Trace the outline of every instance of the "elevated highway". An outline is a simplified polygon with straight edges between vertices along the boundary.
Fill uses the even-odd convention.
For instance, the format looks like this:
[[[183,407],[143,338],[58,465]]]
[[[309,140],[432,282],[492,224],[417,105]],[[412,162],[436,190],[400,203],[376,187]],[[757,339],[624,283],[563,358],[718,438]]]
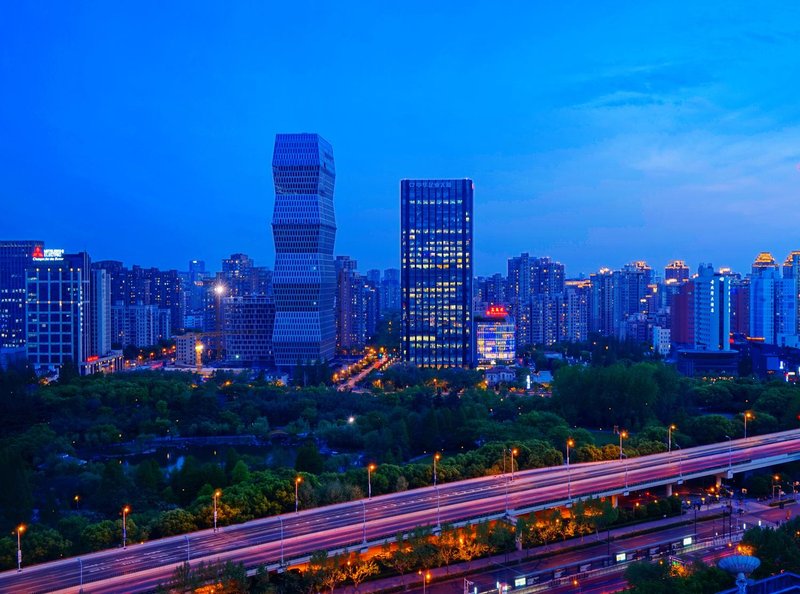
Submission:
[[[359,548],[383,542],[401,531],[407,531],[419,526],[464,523],[497,518],[567,505],[577,499],[620,495],[637,490],[676,484],[688,479],[712,476],[728,476],[749,470],[768,467],[800,459],[800,429],[617,461],[576,464],[515,472],[513,482],[508,474],[484,477],[311,509],[222,528],[218,533],[206,530],[105,551],[24,568],[20,574],[15,571],[0,573],[0,592],[28,593],[51,592],[77,593],[82,578],[84,592],[100,593],[121,592],[145,592],[168,580],[177,566],[189,559],[193,564],[201,560],[242,562],[249,569],[262,565],[275,569],[295,559],[300,559],[319,549]]]

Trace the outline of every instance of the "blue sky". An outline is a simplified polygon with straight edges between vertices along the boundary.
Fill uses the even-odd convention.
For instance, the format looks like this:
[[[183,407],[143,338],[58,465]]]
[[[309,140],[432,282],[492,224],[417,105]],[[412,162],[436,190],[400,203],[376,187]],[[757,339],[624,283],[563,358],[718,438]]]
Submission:
[[[184,269],[189,258],[204,258],[213,269],[231,252],[247,252],[260,264],[273,265],[271,156],[275,132],[319,132],[333,144],[336,163],[337,253],[357,258],[361,270],[399,266],[399,180],[408,177],[471,177],[476,187],[475,262],[478,275],[505,270],[506,258],[524,251],[561,260],[572,275],[643,258],[659,269],[672,257],[746,270],[759,250],[770,250],[779,258],[800,247],[800,3],[768,2],[737,7],[728,2],[296,2],[165,2],[107,3],[36,2],[7,4],[0,26],[0,238],[43,238],[49,246],[89,250],[93,258]]]

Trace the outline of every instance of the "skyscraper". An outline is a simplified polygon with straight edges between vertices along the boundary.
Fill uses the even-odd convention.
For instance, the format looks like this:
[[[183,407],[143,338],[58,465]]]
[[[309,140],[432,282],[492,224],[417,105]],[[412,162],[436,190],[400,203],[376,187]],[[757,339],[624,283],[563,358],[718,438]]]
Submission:
[[[694,299],[694,348],[698,350],[730,351],[730,277],[720,273],[715,273],[711,264],[700,264],[697,276],[691,281],[694,285],[693,295]]]
[[[402,350],[404,360],[420,366],[437,368],[472,365],[473,199],[474,184],[468,179],[452,180],[402,180],[401,185],[401,264]]]
[[[63,254],[63,250],[52,250],[52,255],[46,254],[40,258],[34,258],[26,276],[26,346],[28,358],[35,369],[55,371],[63,364],[71,363],[76,371],[83,362],[92,355],[91,301],[91,280],[90,259],[86,253],[72,254]]]
[[[276,255],[273,282],[275,301],[275,317],[273,343],[276,366],[290,367],[306,361],[332,359],[335,351],[336,331],[334,317],[334,300],[336,288],[333,254],[336,230],[333,199],[335,178],[334,158],[331,145],[318,134],[280,134],[276,136],[273,161],[273,174],[275,189],[275,204],[272,224]]]
[[[795,282],[793,278],[782,278],[778,264],[770,253],[762,252],[758,256],[752,267],[750,287],[750,337],[763,339],[765,343],[792,346],[797,346],[797,331]]]

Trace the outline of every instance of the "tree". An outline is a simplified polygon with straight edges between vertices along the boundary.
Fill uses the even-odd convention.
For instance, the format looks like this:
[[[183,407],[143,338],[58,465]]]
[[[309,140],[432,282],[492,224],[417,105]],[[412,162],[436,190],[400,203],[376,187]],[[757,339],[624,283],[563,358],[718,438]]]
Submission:
[[[353,582],[356,591],[360,591],[359,587],[362,582],[369,577],[378,573],[379,571],[378,565],[372,560],[364,560],[357,556],[354,559],[348,560],[344,568],[345,576]]]
[[[322,473],[324,466],[324,460],[316,445],[312,440],[308,440],[298,448],[295,464],[295,469],[299,472],[306,472],[316,474]]]
[[[382,547],[382,552],[380,557],[383,564],[397,572],[402,577],[404,583],[404,576],[409,570],[415,566],[417,558],[410,545],[405,539],[403,533],[398,533],[396,537],[394,550],[388,540]]]

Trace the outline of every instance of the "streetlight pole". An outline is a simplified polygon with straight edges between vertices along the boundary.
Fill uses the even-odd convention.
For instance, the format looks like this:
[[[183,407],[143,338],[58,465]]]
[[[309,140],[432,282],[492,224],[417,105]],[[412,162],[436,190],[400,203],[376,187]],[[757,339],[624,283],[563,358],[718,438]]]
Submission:
[[[439,453],[438,452],[434,454],[433,461],[433,485],[436,486],[437,484],[437,462],[440,458],[441,457]]]
[[[747,423],[749,419],[753,419],[754,415],[748,411],[743,412],[744,420],[744,437],[746,440],[747,436]]]
[[[437,499],[437,531],[441,531],[440,509],[440,491],[438,487],[439,486],[435,487],[436,491]]]
[[[22,553],[21,548],[21,533],[25,531],[26,527],[22,524],[19,524],[16,530],[17,534],[17,572],[21,572]]]
[[[127,504],[126,506],[124,506],[122,511],[123,513],[122,537],[123,549],[126,549],[127,534],[126,523],[127,514],[130,512],[130,508]]]
[[[295,513],[299,513],[299,485],[302,481],[302,477],[298,476],[295,480]]]
[[[363,534],[363,544],[366,545],[367,543],[367,525],[366,504],[363,499],[361,500],[363,512],[363,530],[362,528]]]
[[[510,448],[511,469],[511,480],[513,483],[514,477],[514,458],[518,451],[516,448],[512,448],[511,450]]]
[[[732,439],[730,436],[726,435],[724,436],[728,439],[729,445],[729,454],[728,459],[729,457],[728,463],[729,461],[728,469],[729,473],[732,473]]]
[[[185,541],[186,539],[187,559],[187,563],[191,562],[190,561],[190,544],[189,537],[188,535],[184,535]]]
[[[77,559],[79,564],[79,594],[83,594],[83,565],[82,560],[79,556]]]
[[[368,472],[368,499],[371,499],[371,472],[375,470],[376,466],[373,464],[369,464],[367,468]]]
[[[570,447],[574,445],[574,441],[572,438],[568,438],[566,444],[566,463],[568,479],[568,500],[571,500],[571,483],[570,460]]]
[[[507,479],[505,482],[504,480],[505,492],[505,506],[506,516],[510,515],[509,507],[508,492],[508,486],[509,482]]]
[[[217,525],[218,517],[218,509],[217,505],[219,496],[221,495],[221,492],[218,488],[213,495],[213,514],[214,532],[218,531]]]
[[[280,514],[278,517],[280,525],[280,564],[282,568],[284,565],[284,528],[283,519]]]
[[[668,428],[668,453],[671,453],[672,443],[672,431],[676,430],[677,428],[674,424],[670,424]]]
[[[619,433],[619,460],[622,461],[623,457],[623,439],[628,437],[628,435],[627,431],[623,430],[622,429]]]

